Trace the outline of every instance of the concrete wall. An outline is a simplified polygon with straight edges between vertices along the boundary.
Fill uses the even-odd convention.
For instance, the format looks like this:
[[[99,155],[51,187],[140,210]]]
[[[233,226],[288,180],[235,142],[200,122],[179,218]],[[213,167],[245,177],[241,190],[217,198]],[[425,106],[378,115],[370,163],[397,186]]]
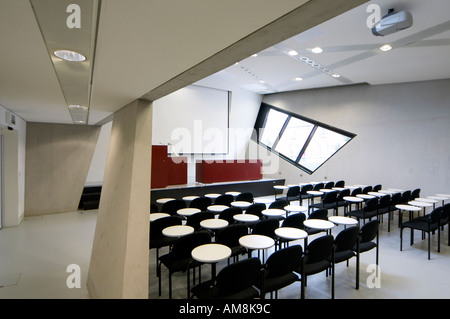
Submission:
[[[31,216],[45,214],[76,211],[79,203],[99,134],[101,126],[87,126],[41,123],[27,123],[26,166],[25,197],[25,216]]]
[[[265,96],[263,102],[291,111],[304,116],[358,134],[353,140],[313,174],[309,175],[281,159],[278,172],[270,177],[285,177],[287,183],[306,182],[316,180],[331,180],[344,179],[349,184],[372,184],[381,183],[385,187],[406,189],[421,188],[423,195],[450,192],[450,151],[448,144],[450,133],[450,79],[433,81],[382,85],[374,86],[362,85],[290,92]]]

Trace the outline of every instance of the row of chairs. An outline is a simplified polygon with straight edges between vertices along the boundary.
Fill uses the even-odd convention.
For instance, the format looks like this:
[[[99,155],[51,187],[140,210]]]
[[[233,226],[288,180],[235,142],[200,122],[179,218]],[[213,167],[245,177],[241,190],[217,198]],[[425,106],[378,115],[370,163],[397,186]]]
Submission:
[[[305,298],[305,289],[307,285],[307,277],[325,271],[330,271],[332,279],[331,298],[335,297],[334,276],[335,264],[345,262],[356,256],[356,289],[359,289],[359,254],[376,248],[376,262],[378,266],[378,221],[374,220],[364,225],[361,229],[357,226],[344,229],[335,238],[331,235],[321,236],[309,243],[305,250],[299,244],[277,250],[270,255],[263,265],[259,258],[250,258],[235,262],[223,268],[214,280],[210,280],[195,286],[190,290],[191,296],[201,299],[234,299],[265,298],[266,293],[275,293],[276,298],[279,290],[296,282],[301,281],[301,299]]]

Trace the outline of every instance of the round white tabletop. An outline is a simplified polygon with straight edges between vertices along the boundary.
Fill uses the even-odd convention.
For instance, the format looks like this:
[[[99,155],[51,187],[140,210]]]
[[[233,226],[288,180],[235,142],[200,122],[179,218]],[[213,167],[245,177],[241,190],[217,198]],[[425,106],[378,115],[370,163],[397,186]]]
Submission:
[[[231,206],[240,208],[245,209],[249,207],[249,206],[253,204],[252,203],[244,201],[233,201],[235,202],[231,202]]]
[[[350,226],[357,225],[358,223],[358,221],[354,219],[349,217],[339,216],[331,216],[327,219],[335,224],[340,225]]]
[[[150,222],[154,221],[161,218],[167,217],[171,216],[169,214],[165,213],[150,213]]]
[[[433,203],[426,202],[422,201],[411,201],[407,203],[410,205],[421,207],[432,207],[433,205]]]
[[[335,224],[331,222],[326,220],[316,219],[308,219],[303,222],[306,227],[314,229],[324,230],[328,230],[332,229],[335,225]]]
[[[274,185],[273,188],[276,189],[281,190],[288,189],[288,186],[282,185]]]
[[[174,226],[170,226],[162,230],[162,234],[168,237],[180,237],[191,234],[194,232],[194,228],[190,226],[184,225],[176,225]]]
[[[436,196],[445,197],[449,199],[450,199],[450,194],[436,194]]]
[[[357,194],[356,197],[364,199],[369,199],[376,198],[376,196],[375,195],[363,194]]]
[[[197,208],[184,208],[177,210],[177,212],[178,215],[187,217],[195,214],[201,212],[201,210]]]
[[[343,187],[334,187],[331,189],[338,191],[342,191],[347,189],[349,188]]]
[[[308,207],[296,205],[287,205],[289,206],[285,206],[284,209],[289,212],[304,212],[308,210]]]
[[[359,197],[353,196],[347,196],[343,197],[344,200],[349,202],[358,203],[363,202],[364,200],[364,199]]]
[[[227,221],[223,219],[219,219],[213,218],[215,219],[207,219],[200,222],[200,226],[204,228],[214,230],[224,228],[229,225],[228,221]]]
[[[229,207],[225,205],[211,205],[207,207],[208,211],[216,213],[219,213],[226,209],[230,208]]]
[[[181,198],[186,201],[191,201],[197,198],[199,198],[199,196],[193,195],[189,196],[185,196]]]
[[[274,199],[266,198],[255,198],[254,201],[256,203],[269,204],[273,203],[274,201]]]
[[[315,196],[318,196],[323,195],[323,192],[319,191],[315,191],[313,190],[311,191],[307,191],[307,194]]]
[[[239,241],[240,245],[246,248],[255,250],[260,249],[267,249],[273,247],[275,243],[275,241],[271,238],[267,236],[261,235],[252,234],[250,235],[246,235],[240,238]]]
[[[221,196],[221,194],[215,193],[207,193],[209,194],[205,194],[204,196],[209,198],[214,199],[220,196]]]
[[[206,263],[215,263],[226,259],[231,256],[231,250],[228,246],[220,244],[212,243],[208,243],[210,244],[205,244],[197,247],[192,250],[191,254],[192,258],[198,261]]]
[[[449,197],[441,196],[427,196],[427,198],[436,200],[440,201],[438,200],[444,201],[449,199]]]
[[[159,204],[163,204],[169,201],[174,200],[176,199],[174,198],[159,198],[161,199],[157,199],[156,202]]]
[[[381,189],[383,190],[379,190],[379,192],[391,195],[397,193],[401,193],[401,191],[392,190],[386,189]]]
[[[237,214],[233,216],[234,220],[235,220],[239,222],[245,222],[243,223],[250,222],[257,222],[259,219],[259,217],[255,215],[251,214]]]
[[[389,194],[378,192],[369,192],[366,194],[371,195],[378,197],[382,197],[388,195],[389,195]]]
[[[294,240],[303,239],[307,237],[308,233],[301,229],[296,228],[292,227],[280,227],[275,230],[275,234],[280,237],[284,239],[290,240]]]
[[[231,195],[235,197],[239,195],[240,193],[241,195],[241,192],[233,191],[229,191],[224,194],[229,195]]]
[[[409,205],[403,204],[399,204],[395,205],[396,208],[401,210],[410,211],[419,211],[423,208],[416,206]]]
[[[426,198],[416,198],[415,201],[419,201],[431,203],[438,203],[438,201],[434,199]]]
[[[286,211],[282,209],[277,209],[273,208],[271,209],[266,209],[261,212],[264,216],[271,217],[278,217],[282,216],[286,214]]]
[[[320,189],[319,191],[324,193],[333,192],[337,190],[329,189]]]

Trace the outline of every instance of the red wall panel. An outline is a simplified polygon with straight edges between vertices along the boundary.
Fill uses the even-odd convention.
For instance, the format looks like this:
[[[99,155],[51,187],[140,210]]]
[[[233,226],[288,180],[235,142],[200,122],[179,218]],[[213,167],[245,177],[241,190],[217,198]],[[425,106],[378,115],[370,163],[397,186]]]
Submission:
[[[261,168],[263,163],[259,160],[246,160],[244,161],[237,161],[229,162],[231,161],[219,162],[197,161],[196,166],[196,181],[202,183],[227,182],[232,181],[255,180],[262,178]]]

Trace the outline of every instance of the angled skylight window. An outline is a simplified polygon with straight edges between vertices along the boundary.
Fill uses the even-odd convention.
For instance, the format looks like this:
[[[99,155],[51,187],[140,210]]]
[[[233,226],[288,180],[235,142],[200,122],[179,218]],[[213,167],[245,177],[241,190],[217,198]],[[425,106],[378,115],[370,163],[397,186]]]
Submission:
[[[260,109],[255,125],[257,136],[257,142],[278,155],[287,161],[310,174],[314,172],[352,139],[356,136],[355,134],[312,120],[290,112],[279,109],[262,102]]]

